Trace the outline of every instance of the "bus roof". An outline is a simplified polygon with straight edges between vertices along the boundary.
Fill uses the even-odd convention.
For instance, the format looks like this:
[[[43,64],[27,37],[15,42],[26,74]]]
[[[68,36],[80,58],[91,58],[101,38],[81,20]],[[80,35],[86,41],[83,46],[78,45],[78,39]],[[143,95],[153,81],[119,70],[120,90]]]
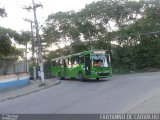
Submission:
[[[68,58],[72,56],[85,55],[94,51],[109,51],[107,50],[90,50],[82,52],[69,55],[56,58],[52,59],[51,60],[51,61],[60,59],[64,58]]]

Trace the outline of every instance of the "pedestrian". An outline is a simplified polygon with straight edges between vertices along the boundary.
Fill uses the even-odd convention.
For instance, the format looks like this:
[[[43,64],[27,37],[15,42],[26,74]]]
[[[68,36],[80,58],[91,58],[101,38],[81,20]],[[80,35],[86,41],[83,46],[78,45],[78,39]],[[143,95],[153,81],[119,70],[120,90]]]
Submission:
[[[41,72],[39,68],[38,73],[38,79],[41,80]]]

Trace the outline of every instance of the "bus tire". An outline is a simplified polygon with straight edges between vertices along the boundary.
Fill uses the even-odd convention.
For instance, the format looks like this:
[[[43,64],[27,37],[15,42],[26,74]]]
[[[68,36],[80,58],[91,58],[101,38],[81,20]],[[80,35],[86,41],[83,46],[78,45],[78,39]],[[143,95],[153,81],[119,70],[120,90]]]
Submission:
[[[79,80],[82,80],[80,81],[85,82],[85,80],[83,76],[83,73],[81,71],[78,75]]]
[[[59,71],[58,75],[58,79],[61,80],[62,80],[61,73]]]
[[[96,78],[97,82],[99,79],[100,78]]]

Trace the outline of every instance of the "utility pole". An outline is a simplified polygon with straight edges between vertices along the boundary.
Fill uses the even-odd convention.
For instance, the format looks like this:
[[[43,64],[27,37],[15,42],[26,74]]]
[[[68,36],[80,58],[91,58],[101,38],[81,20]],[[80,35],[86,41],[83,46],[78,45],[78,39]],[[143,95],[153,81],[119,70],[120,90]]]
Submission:
[[[25,18],[24,21],[29,22],[31,26],[31,32],[32,46],[32,57],[33,71],[33,79],[36,80],[36,65],[34,56],[35,52],[34,45],[35,47],[34,42],[33,29],[33,24],[34,22],[32,20],[28,19]]]
[[[36,31],[36,36],[38,48],[38,61],[40,69],[41,75],[41,83],[44,84],[45,83],[44,78],[43,64],[42,51],[42,47],[40,38],[39,33],[39,27],[37,19],[36,10],[38,7],[42,7],[42,5],[40,4],[35,4],[34,0],[32,0],[32,2],[33,6],[25,7],[24,9],[28,10],[29,12],[32,8],[34,16],[34,20]]]

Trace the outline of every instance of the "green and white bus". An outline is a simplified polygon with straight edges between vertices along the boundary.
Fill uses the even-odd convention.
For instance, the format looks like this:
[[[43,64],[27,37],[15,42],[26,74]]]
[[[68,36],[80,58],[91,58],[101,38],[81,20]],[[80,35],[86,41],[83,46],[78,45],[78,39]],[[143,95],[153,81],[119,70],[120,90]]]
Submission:
[[[98,80],[101,78],[111,77],[112,73],[111,60],[109,52],[106,50],[88,50],[90,51],[86,51],[79,53],[70,55],[61,57],[54,59],[51,60],[51,68],[52,74],[53,76],[57,76],[60,79],[71,78],[75,78],[79,79],[83,81],[90,78],[94,78]]]

